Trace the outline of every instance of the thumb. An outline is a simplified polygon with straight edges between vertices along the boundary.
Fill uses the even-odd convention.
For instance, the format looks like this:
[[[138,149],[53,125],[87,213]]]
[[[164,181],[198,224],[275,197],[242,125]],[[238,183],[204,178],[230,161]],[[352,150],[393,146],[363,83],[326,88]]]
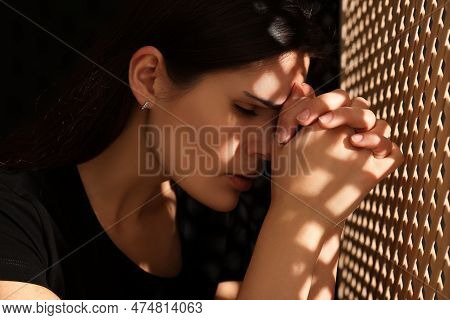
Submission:
[[[303,89],[304,86],[298,83],[299,82],[294,82],[294,84],[291,90],[291,94],[289,98],[290,100],[294,100],[294,101],[298,100],[306,95]]]
[[[276,138],[277,142],[283,144],[289,141],[294,134],[298,125],[298,121],[296,117],[299,112],[298,106],[300,102],[306,99],[310,99],[315,97],[315,93],[311,86],[307,85],[306,83],[300,84],[298,82],[294,82],[294,84],[292,88],[289,96],[287,100],[284,104],[278,116]]]
[[[289,97],[287,102],[286,100],[286,105],[288,106],[299,102],[305,98],[315,98],[315,92],[313,88],[309,85],[307,83],[303,83],[301,84],[297,82],[294,82],[294,84],[291,90],[290,96]]]

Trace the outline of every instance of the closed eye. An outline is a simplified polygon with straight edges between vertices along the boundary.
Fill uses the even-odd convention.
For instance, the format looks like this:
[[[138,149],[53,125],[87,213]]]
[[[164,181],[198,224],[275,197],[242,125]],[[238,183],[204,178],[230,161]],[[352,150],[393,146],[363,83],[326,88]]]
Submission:
[[[244,108],[234,103],[235,104],[233,104],[236,109],[241,113],[249,116],[257,116],[257,113],[253,110]]]

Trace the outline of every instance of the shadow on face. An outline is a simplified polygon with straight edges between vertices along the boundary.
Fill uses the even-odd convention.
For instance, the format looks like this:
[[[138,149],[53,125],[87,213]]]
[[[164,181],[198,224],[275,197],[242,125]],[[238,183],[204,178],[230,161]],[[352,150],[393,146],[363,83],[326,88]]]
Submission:
[[[282,106],[289,96],[294,82],[304,83],[309,65],[309,56],[295,52],[291,52],[267,61],[242,68],[211,73],[204,76],[191,88],[178,98],[164,105],[164,109],[156,107],[151,113],[148,123],[162,131],[159,136],[158,162],[165,172],[173,179],[193,198],[216,211],[228,212],[237,205],[240,193],[251,187],[251,180],[239,178],[234,175],[251,175],[261,170],[262,159],[270,159],[273,129],[277,121],[277,116]]]

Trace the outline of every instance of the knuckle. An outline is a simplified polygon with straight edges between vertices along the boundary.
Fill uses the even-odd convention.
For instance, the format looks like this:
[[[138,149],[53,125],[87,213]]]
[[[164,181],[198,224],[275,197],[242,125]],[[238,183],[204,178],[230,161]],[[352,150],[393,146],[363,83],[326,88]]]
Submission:
[[[365,109],[364,112],[364,119],[369,126],[370,128],[374,127],[377,121],[376,115],[370,110]]]
[[[377,126],[378,125],[379,125],[384,129],[390,132],[391,128],[391,127],[387,121],[383,119],[376,119]]]
[[[349,94],[344,90],[339,88],[334,90],[333,91],[333,92],[342,96],[343,96],[344,100],[343,106],[344,105],[348,105],[352,102],[351,101]]]
[[[359,96],[352,99],[352,103],[353,101],[361,103],[367,108],[370,108],[371,106],[370,102],[366,99],[362,97]]]
[[[388,122],[386,120],[382,119],[377,119],[376,122],[375,126],[379,128],[379,129],[385,138],[386,137],[388,140],[391,136],[391,133],[392,129]]]

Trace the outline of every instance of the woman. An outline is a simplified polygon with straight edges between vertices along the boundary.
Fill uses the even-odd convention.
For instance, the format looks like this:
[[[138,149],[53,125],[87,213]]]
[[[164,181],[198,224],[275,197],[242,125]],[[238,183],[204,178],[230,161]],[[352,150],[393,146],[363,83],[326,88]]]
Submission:
[[[323,40],[305,1],[183,1],[169,0],[164,2],[135,0],[130,13],[105,42],[97,43],[95,55],[90,55],[96,63],[63,85],[66,90],[56,104],[31,128],[24,128],[3,142],[1,159],[4,168],[0,182],[0,297],[17,299],[36,298],[57,299],[118,298],[153,299],[231,298],[238,299],[279,298],[332,298],[340,225],[372,188],[401,164],[404,159],[396,144],[389,140],[389,125],[375,117],[364,98],[351,99],[345,91],[337,90],[317,97],[305,81],[311,59],[323,56]],[[260,173],[263,160],[271,160],[271,201],[243,280],[228,278],[194,263],[210,257],[207,249],[213,236],[222,231],[212,223],[205,226],[211,230],[211,239],[191,246],[180,232],[185,205],[180,200],[181,191],[224,217],[238,204],[240,193],[249,189],[253,177]]]

